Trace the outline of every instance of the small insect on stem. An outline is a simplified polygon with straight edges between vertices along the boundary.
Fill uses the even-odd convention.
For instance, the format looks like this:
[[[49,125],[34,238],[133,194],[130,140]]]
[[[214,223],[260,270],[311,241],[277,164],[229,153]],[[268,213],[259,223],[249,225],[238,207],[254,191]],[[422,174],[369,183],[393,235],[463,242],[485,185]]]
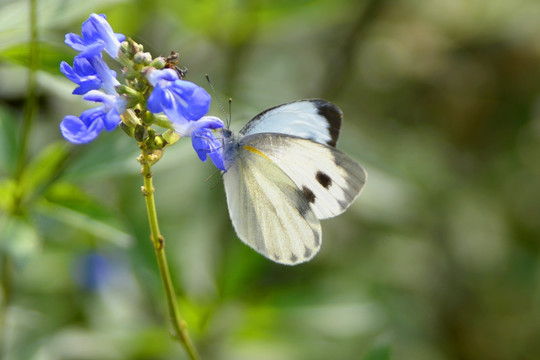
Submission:
[[[179,61],[179,54],[172,51],[171,50],[171,54],[166,58],[165,68],[169,68],[175,70],[178,74],[181,80],[182,79],[186,76],[188,70],[185,67],[181,69],[178,65]]]

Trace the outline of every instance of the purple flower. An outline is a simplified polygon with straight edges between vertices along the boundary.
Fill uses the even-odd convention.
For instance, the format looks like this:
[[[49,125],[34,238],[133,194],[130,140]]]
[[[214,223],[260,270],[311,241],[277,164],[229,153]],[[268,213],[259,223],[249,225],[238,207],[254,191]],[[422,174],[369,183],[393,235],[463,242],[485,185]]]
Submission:
[[[205,162],[208,156],[219,170],[225,171],[225,168],[223,158],[223,144],[220,140],[215,137],[214,133],[215,132],[208,128],[199,128],[193,132],[191,136],[192,140],[192,145],[195,150],[201,161]]]
[[[74,144],[82,144],[90,142],[94,140],[104,128],[104,125],[102,120],[103,112],[98,108],[93,108],[83,112],[79,118],[72,115],[66,115],[60,124],[61,132],[65,139]]]
[[[61,72],[70,80],[78,85],[79,85],[73,92],[73,94],[80,95],[85,94],[91,90],[96,90],[102,88],[109,94],[116,93],[114,89],[119,83],[116,79],[116,72],[109,69],[105,62],[98,56],[87,58],[79,56],[74,58],[73,67],[64,61],[61,63],[60,68]]]
[[[183,128],[191,122],[198,120],[208,112],[211,99],[210,95],[202,88],[191,82],[179,79],[177,73],[171,69],[165,69],[163,70],[155,70],[149,73],[148,80],[154,88],[148,100],[148,108],[151,112],[156,113],[164,112],[167,117],[171,120],[177,129],[181,136],[190,136],[182,132]]]
[[[78,85],[79,85],[73,92],[73,94],[80,95],[87,93],[88,91],[101,88],[102,82],[94,69],[86,58],[80,57],[75,57],[72,68],[68,63],[64,61],[60,64],[60,70],[67,78]]]
[[[79,284],[83,288],[90,291],[96,291],[106,285],[111,276],[111,265],[108,259],[97,253],[90,253],[78,259],[74,273],[75,279]]]
[[[63,136],[70,142],[76,144],[83,144],[94,140],[103,129],[110,131],[116,128],[121,120],[120,114],[125,111],[126,103],[119,95],[108,95],[95,89],[86,94],[83,98],[90,101],[101,102],[101,106],[84,111],[79,118],[72,115],[65,116],[60,125],[60,129]]]
[[[65,43],[74,49],[80,52],[80,56],[87,57],[92,57],[100,54],[104,50],[113,58],[117,58],[120,44],[126,37],[122,34],[114,33],[104,14],[96,14],[92,13],[89,17],[82,25],[81,32],[82,36],[72,33],[66,34],[65,39]]]
[[[87,93],[84,97],[82,98],[89,101],[100,102],[104,105],[98,107],[103,113],[103,121],[105,129],[108,131],[114,130],[121,120],[120,116],[126,109],[126,102],[123,98],[118,95],[109,95],[99,91],[94,90]]]

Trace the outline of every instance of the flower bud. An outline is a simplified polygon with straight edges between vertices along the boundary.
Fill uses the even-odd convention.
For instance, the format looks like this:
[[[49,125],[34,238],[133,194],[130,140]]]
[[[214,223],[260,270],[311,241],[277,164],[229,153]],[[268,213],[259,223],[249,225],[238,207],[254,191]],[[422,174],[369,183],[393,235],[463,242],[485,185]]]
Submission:
[[[155,115],[152,113],[148,111],[146,111],[142,117],[142,120],[144,124],[149,125],[153,124],[155,121]]]
[[[167,61],[165,58],[161,57],[156,57],[150,64],[150,66],[155,68],[156,69],[160,70],[164,68],[167,62]]]
[[[153,138],[153,148],[156,149],[160,150],[163,149],[166,144],[162,135],[158,135]]]
[[[140,125],[140,122],[138,118],[134,112],[130,108],[123,113],[121,117],[123,122],[128,126],[134,128]]]
[[[131,62],[132,58],[131,49],[130,43],[127,41],[123,41],[120,46],[117,59],[119,63],[125,66],[128,66]]]
[[[134,134],[134,138],[139,142],[143,142],[147,140],[149,136],[147,129],[143,126],[142,125],[138,125],[135,127]]]
[[[122,121],[123,122],[120,122],[119,126],[128,136],[133,137],[134,137],[134,128],[131,127],[126,124]]]
[[[130,87],[125,85],[121,85],[115,88],[118,94],[122,94],[127,100],[127,108],[131,108],[144,101],[143,97],[142,97],[141,93]]]
[[[163,139],[166,141],[166,145],[172,145],[177,142],[180,138],[180,135],[175,132],[171,129],[164,131],[163,135]]]
[[[150,53],[146,52],[137,52],[134,56],[133,61],[137,64],[149,65],[152,61],[152,56]]]

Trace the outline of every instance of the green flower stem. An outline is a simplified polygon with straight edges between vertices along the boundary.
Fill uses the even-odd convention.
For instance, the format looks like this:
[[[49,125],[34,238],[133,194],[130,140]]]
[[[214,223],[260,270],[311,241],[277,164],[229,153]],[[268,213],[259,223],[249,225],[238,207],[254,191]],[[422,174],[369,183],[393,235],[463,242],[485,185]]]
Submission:
[[[142,165],[142,173],[144,180],[144,185],[142,188],[142,192],[145,198],[147,210],[151,233],[151,239],[154,247],[159,270],[166,296],[170,315],[176,338],[177,338],[192,360],[199,360],[198,354],[187,331],[186,324],[181,318],[177,305],[176,296],[173,286],[165,254],[165,247],[164,239],[160,232],[154,197],[154,189],[152,184],[151,159],[152,155],[147,154],[146,150],[142,150],[142,155],[139,159]]]

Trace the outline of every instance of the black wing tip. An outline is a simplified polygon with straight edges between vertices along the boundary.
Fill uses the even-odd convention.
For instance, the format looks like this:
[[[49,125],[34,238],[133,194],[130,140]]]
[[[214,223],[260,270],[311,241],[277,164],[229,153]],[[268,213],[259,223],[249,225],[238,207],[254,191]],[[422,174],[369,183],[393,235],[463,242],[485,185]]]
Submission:
[[[321,99],[309,99],[314,105],[317,109],[319,115],[323,116],[328,122],[328,127],[330,134],[331,140],[326,143],[330,146],[335,147],[337,143],[339,136],[342,122],[343,114],[340,108],[336,105],[328,101]]]
[[[262,117],[268,112],[285,105],[302,102],[311,102],[317,110],[318,114],[322,116],[327,120],[329,133],[331,139],[326,144],[334,148],[336,146],[339,136],[342,122],[343,114],[340,108],[336,105],[326,100],[318,98],[313,98],[311,99],[305,99],[292,101],[271,107],[261,112],[248,122],[240,132],[240,134],[246,134],[251,128],[250,124],[252,124]]]

